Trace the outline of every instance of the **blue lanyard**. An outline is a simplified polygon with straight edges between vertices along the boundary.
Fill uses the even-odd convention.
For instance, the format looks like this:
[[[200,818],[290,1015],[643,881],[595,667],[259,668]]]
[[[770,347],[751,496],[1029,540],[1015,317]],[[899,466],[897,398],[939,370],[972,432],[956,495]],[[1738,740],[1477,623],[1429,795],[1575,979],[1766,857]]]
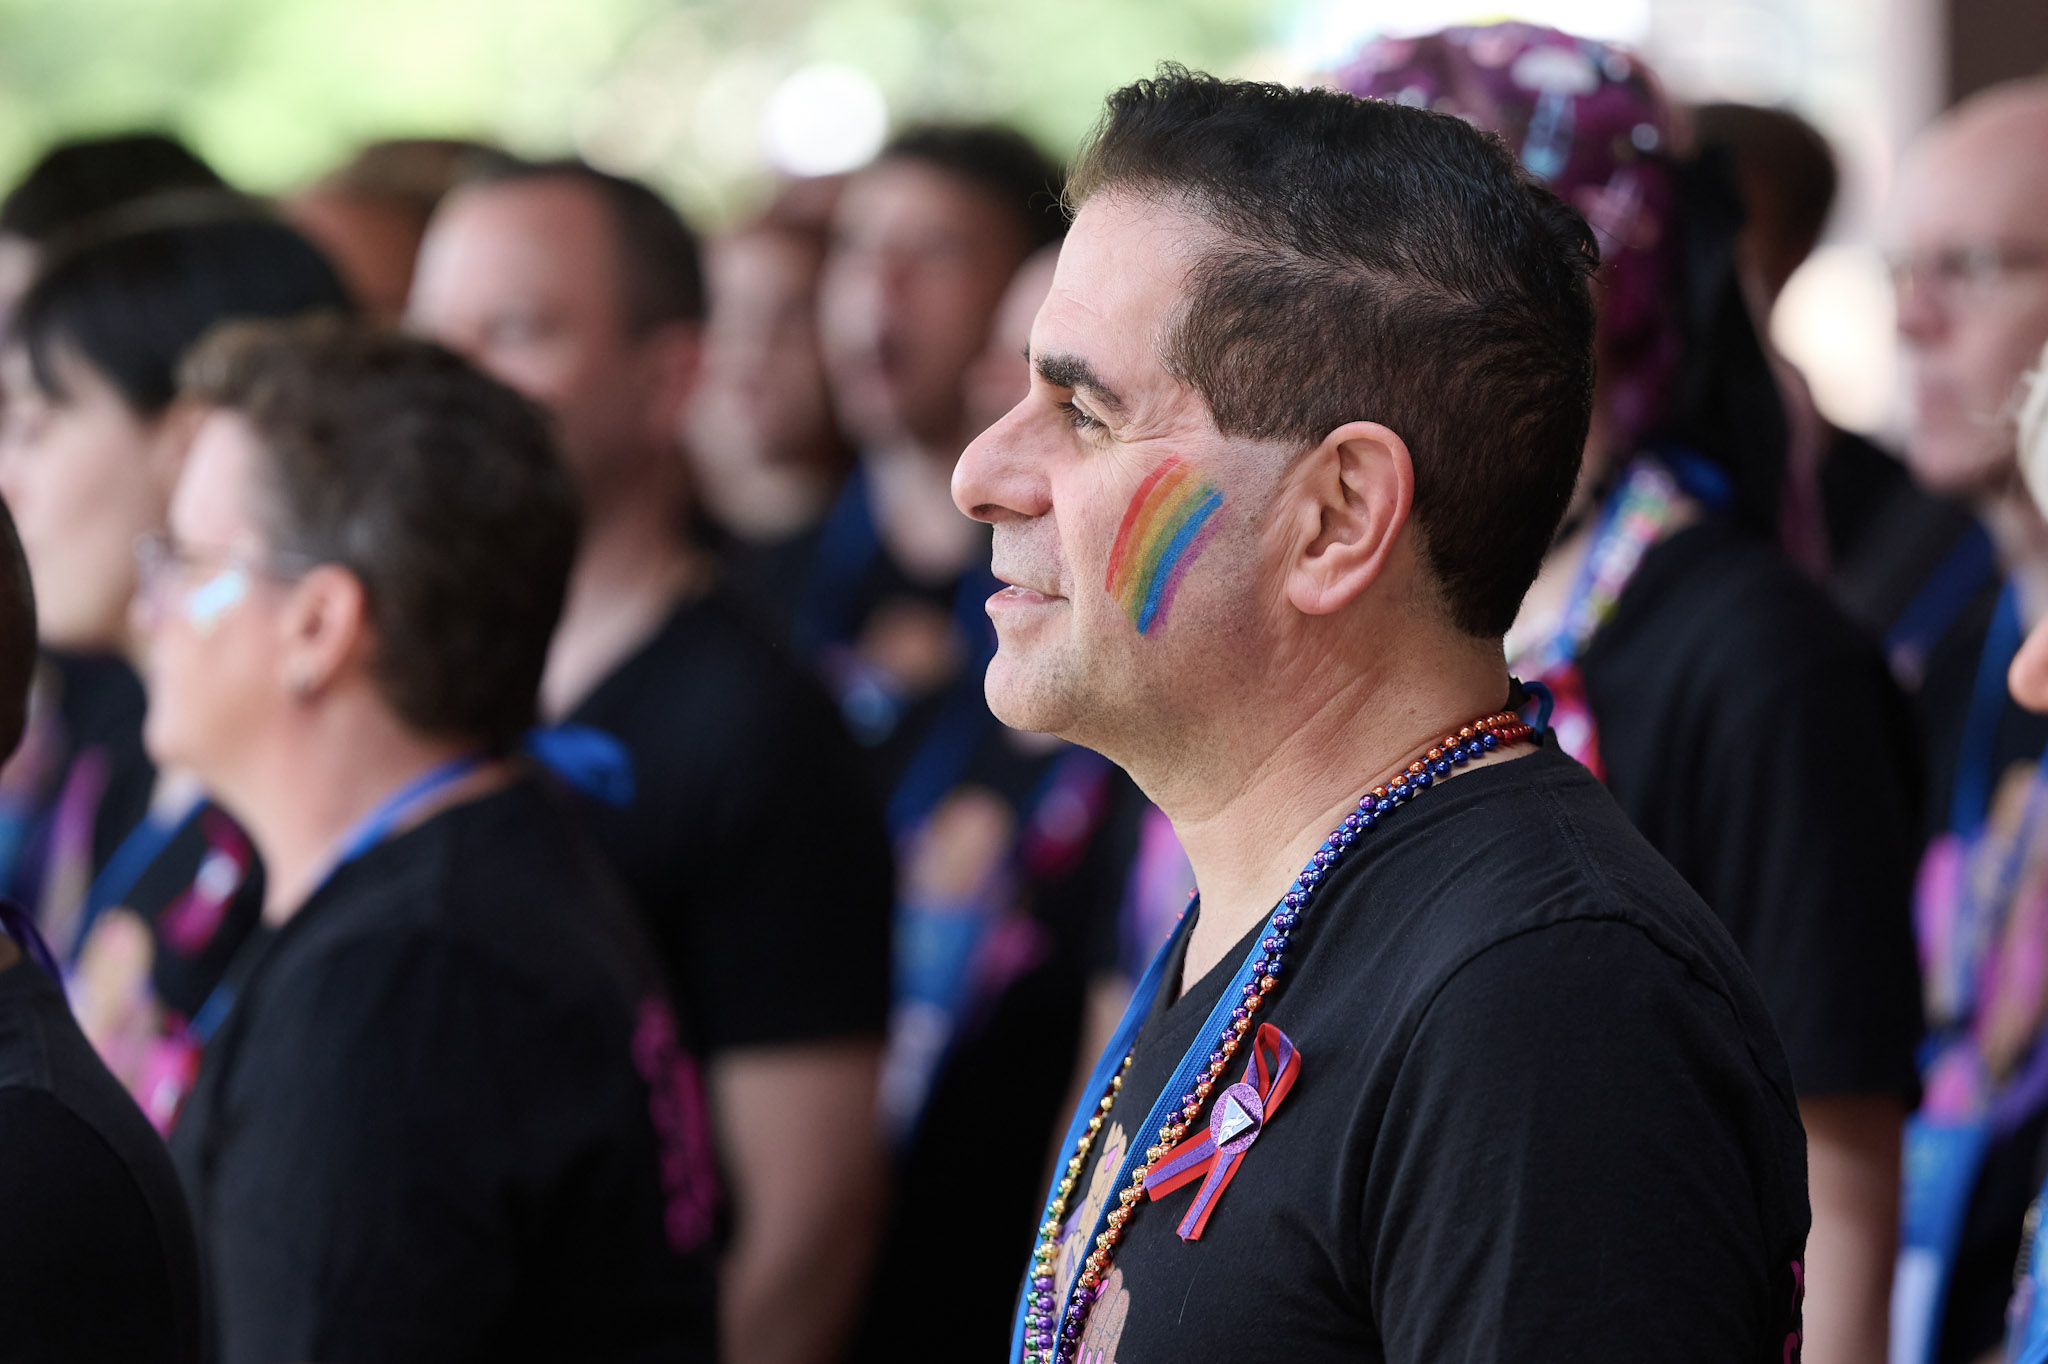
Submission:
[[[1951,798],[1949,828],[1964,837],[1976,833],[1988,816],[1998,733],[2007,702],[2007,673],[2023,637],[2015,585],[2009,580],[2003,589],[1987,631],[1961,738]]]
[[[485,763],[482,754],[468,754],[447,761],[428,770],[388,795],[346,832],[338,842],[331,863],[305,897],[307,903],[322,890],[343,867],[362,856],[390,835],[399,823],[418,806],[469,776]]]
[[[160,819],[151,811],[125,837],[90,885],[69,954],[74,957],[82,950],[98,917],[107,909],[123,902],[166,849],[193,823],[205,802],[203,795],[196,795],[176,818]]]
[[[1995,578],[1998,568],[1994,546],[1981,524],[1974,521],[1932,572],[1886,634],[1882,648],[1896,673],[1918,675],[1935,645],[1988,579]]]
[[[1261,953],[1260,943],[1272,930],[1272,918],[1283,907],[1276,903],[1240,965],[1141,1123],[1126,1129],[1129,1137],[1111,1190],[1127,1188],[1155,1133],[1178,1108],[1178,1096],[1186,1092],[1200,1072],[1205,1072],[1214,1039],[1227,1023]],[[1134,991],[1121,1022],[1091,1074],[1084,1095],[1059,1148],[1062,1159],[1077,1146],[1089,1120],[1097,1110],[1091,1098],[1106,1093],[1112,1077],[1124,1059],[1162,989],[1167,965],[1192,927],[1195,916],[1185,911],[1167,941],[1161,947]],[[1012,1361],[1021,1359],[1026,1325],[1029,1277],[1017,1303],[1010,1352]],[[1092,1246],[1119,1204],[1112,1198],[1104,1200],[1084,1243]],[[1052,1216],[1057,1176],[1041,1213],[1041,1224]],[[1059,1320],[1064,1321],[1068,1297],[1062,1297]]]
[[[385,840],[410,812],[478,770],[486,760],[482,754],[469,754],[439,764],[386,796],[339,839],[333,859],[301,903],[309,903],[346,866]],[[210,1040],[232,1009],[236,995],[233,976],[218,983],[187,1024],[187,1033],[202,1047]]]
[[[810,570],[806,575],[791,627],[791,644],[800,657],[811,658],[826,644],[843,641],[849,629],[848,622],[861,581],[880,551],[879,534],[873,519],[864,469],[856,462],[822,526]]]
[[[984,675],[996,651],[993,629],[981,605],[1000,584],[986,570],[967,572],[956,589],[953,612],[956,626],[973,649],[933,723],[891,792],[885,811],[885,823],[893,840],[916,828],[960,780],[983,736],[997,726],[984,694]]]
[[[885,810],[885,823],[893,839],[917,827],[960,779],[983,735],[996,724],[983,696],[983,674],[996,649],[993,633],[982,605],[1000,585],[987,570],[967,572],[956,588],[952,608],[955,624],[972,648],[960,676],[890,794]],[[881,553],[880,534],[873,518],[865,472],[856,464],[826,519],[791,630],[792,648],[807,659],[829,644],[845,642],[853,632],[852,607],[867,571]]]

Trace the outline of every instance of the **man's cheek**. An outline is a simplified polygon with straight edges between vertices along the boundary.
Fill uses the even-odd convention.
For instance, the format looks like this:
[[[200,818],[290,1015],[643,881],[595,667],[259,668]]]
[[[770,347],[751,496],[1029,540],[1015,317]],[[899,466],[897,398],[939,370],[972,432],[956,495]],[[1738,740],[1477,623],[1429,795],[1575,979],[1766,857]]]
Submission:
[[[1128,502],[1113,540],[1104,579],[1105,589],[1142,636],[1164,629],[1179,587],[1216,534],[1224,495],[1218,486],[1200,475],[1180,456],[1168,456],[1148,474]]]

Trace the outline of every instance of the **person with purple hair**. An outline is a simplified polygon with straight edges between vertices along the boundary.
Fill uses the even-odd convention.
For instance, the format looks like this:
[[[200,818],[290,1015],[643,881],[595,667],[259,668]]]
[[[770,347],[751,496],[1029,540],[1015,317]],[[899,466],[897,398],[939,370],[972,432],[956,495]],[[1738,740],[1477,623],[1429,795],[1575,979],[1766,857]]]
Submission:
[[[1916,847],[1911,728],[1879,654],[1782,552],[1785,421],[1733,270],[1739,210],[1716,165],[1686,159],[1683,130],[1651,71],[1622,49],[1527,24],[1510,23],[1370,42],[1336,78],[1351,93],[1457,114],[1504,137],[1526,169],[1583,212],[1601,243],[1595,411],[1575,498],[1506,643],[1516,673],[1551,689],[1563,746],[1603,780],[1639,829],[1716,911],[1756,975],[1786,1050],[1807,1135],[1813,1228],[1807,1252],[1806,1359],[1820,1362],[1883,1359],[1896,1234],[1902,1122],[1918,1091],[1913,1051],[1922,1028],[1909,904]]]

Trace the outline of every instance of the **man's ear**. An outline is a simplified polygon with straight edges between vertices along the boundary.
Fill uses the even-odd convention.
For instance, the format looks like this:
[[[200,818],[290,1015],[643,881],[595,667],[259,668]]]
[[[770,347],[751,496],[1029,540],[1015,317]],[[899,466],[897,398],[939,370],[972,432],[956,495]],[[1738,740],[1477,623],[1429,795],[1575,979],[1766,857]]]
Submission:
[[[654,327],[640,341],[640,361],[646,368],[648,402],[647,419],[659,440],[677,440],[700,380],[705,332],[701,323],[677,321]]]
[[[293,586],[286,609],[280,614],[282,681],[289,692],[303,699],[318,695],[332,685],[351,659],[368,652],[372,645],[366,593],[361,580],[347,568],[331,563],[316,566]]]
[[[1285,583],[1289,603],[1307,615],[1323,615],[1341,610],[1384,576],[1411,511],[1414,472],[1406,443],[1389,428],[1374,422],[1352,422],[1333,430],[1315,449],[1298,461],[1287,483],[1297,541]]]

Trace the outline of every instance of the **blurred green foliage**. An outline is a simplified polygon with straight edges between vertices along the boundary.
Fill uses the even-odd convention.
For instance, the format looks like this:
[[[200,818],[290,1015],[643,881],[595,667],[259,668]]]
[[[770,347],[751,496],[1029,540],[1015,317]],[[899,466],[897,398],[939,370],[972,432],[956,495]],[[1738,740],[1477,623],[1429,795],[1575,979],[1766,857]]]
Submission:
[[[1011,119],[1063,154],[1088,128],[1106,91],[1170,58],[1220,71],[1256,68],[1284,0],[174,0],[0,0],[0,177],[12,177],[53,138],[155,125],[179,131],[235,181],[261,192],[283,191],[318,174],[366,139],[408,135],[476,135],[534,154],[579,150],[600,163],[660,182],[701,213],[719,217],[762,186],[756,139],[760,109],[777,81],[806,62],[833,61],[861,69],[884,90],[896,121],[937,114]]]

